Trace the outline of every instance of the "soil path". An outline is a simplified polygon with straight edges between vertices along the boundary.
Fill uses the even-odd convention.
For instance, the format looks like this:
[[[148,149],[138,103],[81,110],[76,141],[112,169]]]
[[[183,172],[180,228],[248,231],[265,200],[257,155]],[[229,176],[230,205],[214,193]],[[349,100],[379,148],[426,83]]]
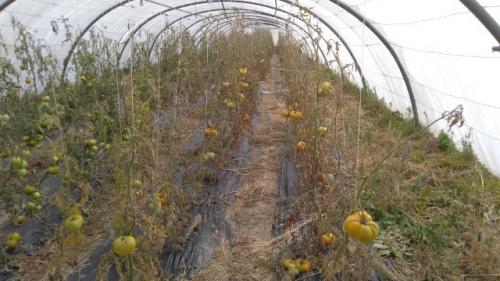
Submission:
[[[235,236],[233,241],[222,241],[221,245],[209,262],[206,268],[192,279],[197,281],[206,280],[228,281],[237,280],[256,280],[263,281],[276,279],[273,267],[273,257],[272,250],[267,242],[272,239],[272,227],[275,215],[277,186],[277,171],[282,150],[282,129],[284,122],[280,114],[280,109],[285,107],[284,103],[278,98],[283,80],[280,71],[281,65],[276,55],[271,58],[271,70],[266,76],[266,80],[261,82],[260,89],[260,99],[257,109],[257,121],[252,129],[252,152],[245,171],[248,175],[242,181],[242,185],[236,196],[236,200],[227,208],[227,219],[235,224]]]

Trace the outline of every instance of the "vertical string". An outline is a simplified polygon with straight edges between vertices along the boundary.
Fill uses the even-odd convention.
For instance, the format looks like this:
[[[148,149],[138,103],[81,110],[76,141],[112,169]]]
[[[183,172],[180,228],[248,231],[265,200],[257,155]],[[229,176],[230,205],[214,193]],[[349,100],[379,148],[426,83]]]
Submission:
[[[204,79],[205,85],[205,121],[208,126],[208,76],[209,60],[208,41],[208,34],[209,33],[205,34],[205,38],[206,56],[206,62]]]
[[[161,94],[160,96],[161,88],[161,69],[162,51],[158,46],[156,50],[157,55],[158,75],[157,80],[158,78],[157,87],[157,105],[156,114],[155,114],[157,119],[155,123],[156,123],[156,157],[155,155],[156,161],[155,166],[159,167],[158,166],[159,162],[159,158],[160,136],[160,125],[161,103]],[[155,179],[154,183],[155,191],[157,188],[157,182]],[[163,36],[162,34],[160,43],[164,41]]]
[[[358,111],[357,130],[356,156],[356,160],[355,173],[356,175],[355,194],[356,199],[358,194],[359,174],[360,151],[361,128],[361,121],[362,99],[362,94],[363,88],[360,88],[359,93]],[[364,59],[364,54],[366,45],[365,44],[365,30],[366,26],[365,23],[366,19],[364,18],[363,17],[362,39],[362,50],[360,62],[360,67],[362,68],[363,67]]]

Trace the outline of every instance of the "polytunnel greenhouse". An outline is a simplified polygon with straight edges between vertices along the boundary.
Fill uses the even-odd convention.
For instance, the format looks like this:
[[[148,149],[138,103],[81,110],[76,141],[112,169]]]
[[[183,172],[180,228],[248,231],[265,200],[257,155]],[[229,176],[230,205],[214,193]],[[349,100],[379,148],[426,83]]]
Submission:
[[[500,0],[199,0],[0,0],[0,280],[137,280],[245,281],[250,280],[500,280],[499,204],[500,178]]]

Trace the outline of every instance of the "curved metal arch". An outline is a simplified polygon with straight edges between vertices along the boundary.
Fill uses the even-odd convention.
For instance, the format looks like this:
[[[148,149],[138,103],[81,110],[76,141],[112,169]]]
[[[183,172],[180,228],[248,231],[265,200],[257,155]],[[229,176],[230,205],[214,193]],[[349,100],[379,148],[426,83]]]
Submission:
[[[70,49],[66,58],[65,57],[65,62],[61,76],[63,80],[64,78],[69,61],[76,47],[81,39],[90,28],[99,20],[104,16],[115,9],[134,0],[126,0],[112,6],[104,11],[91,21],[82,31],[79,35]],[[351,49],[347,43],[343,38],[332,26],[328,24],[314,13],[315,17],[319,19],[322,23],[326,25],[329,30],[333,32],[342,43],[347,50],[353,61],[361,77],[364,88],[368,86],[365,78],[362,72],[359,64]],[[187,7],[193,5],[208,3],[209,2],[192,2],[192,3],[175,7],[172,7],[159,13],[154,15],[151,19],[169,11],[174,9],[178,9],[183,7]],[[246,1],[247,4],[258,5],[265,7],[270,7],[276,11],[279,10],[283,10],[277,7],[277,1],[275,7],[273,7],[259,3],[250,2]],[[302,6],[291,3],[285,2],[290,5],[298,7],[303,8]],[[137,28],[140,28],[146,23],[150,20],[149,18],[146,22]],[[233,0],[230,2],[242,2]],[[129,42],[127,41],[125,45]]]
[[[188,17],[193,16],[191,15],[186,15],[175,20],[167,25],[157,33],[157,34],[153,40],[151,48],[150,48],[148,57],[150,57],[155,44],[159,38],[160,35],[164,32],[171,26],[177,22]],[[202,18],[192,23],[187,27],[186,26],[186,30],[190,30],[190,28],[202,21],[207,19],[206,18]],[[274,16],[273,17],[286,21],[292,24],[293,25],[300,27],[297,23],[289,21],[287,19],[277,16],[272,15]],[[201,11],[198,13],[202,13],[209,12],[219,11],[222,9],[210,9],[212,10]],[[213,17],[217,17],[219,15],[217,15]],[[254,11],[252,12],[256,12],[258,11]],[[295,30],[294,28],[295,32],[298,32]]]
[[[125,40],[117,58],[117,65],[118,65],[121,58],[126,47],[130,41],[133,36],[146,24],[157,17],[166,13],[170,12],[170,11],[184,8],[196,5],[207,4],[212,4],[212,3],[204,1],[200,2],[193,2],[176,6],[170,7],[154,14],[144,20],[131,30],[125,33],[120,41],[122,41],[124,37],[128,34],[130,34]]]
[[[479,4],[476,0],[460,0],[461,3],[469,9],[469,10],[485,27],[496,40],[500,44],[500,25],[496,22],[494,18],[488,13],[484,7]],[[491,50],[500,52],[500,45],[494,46]]]
[[[482,7],[474,0],[460,0],[476,17],[500,44],[500,27],[495,21],[491,21],[492,18],[490,14],[482,8],[480,13],[475,11],[478,10],[471,6]],[[127,0],[114,5],[103,12],[89,23],[82,31],[72,46],[68,54],[64,60],[64,65],[61,77],[64,78],[69,60],[76,46],[83,36],[98,20],[111,11],[120,6],[133,0]],[[367,22],[365,17],[358,13],[345,3],[339,0],[328,0],[333,4],[337,5],[357,18],[365,25]],[[7,0],[0,4],[0,12],[7,8],[11,4],[15,2],[15,0]],[[410,85],[405,72],[403,78],[408,87],[411,89],[411,83]],[[415,120],[418,124],[418,112],[414,109]],[[498,47],[494,47],[494,51],[500,51],[500,46]],[[279,0],[285,3],[294,4],[288,1]],[[275,0],[275,8],[278,8],[277,0]],[[410,94],[413,95],[413,90],[410,90]],[[384,38],[383,44],[387,46],[384,42],[385,40],[384,36],[381,37]],[[374,27],[368,27],[373,31]],[[390,51],[394,58],[394,53]],[[399,62],[398,67],[402,64]],[[411,107],[415,107],[413,103]],[[387,49],[392,49],[392,46]]]
[[[328,1],[338,6],[352,15],[360,21],[372,31],[389,51],[393,57],[402,75],[407,88],[411,103],[415,121],[418,126],[419,123],[418,112],[411,83],[405,69],[398,56],[391,45],[379,31],[362,15],[340,0],[330,0]],[[194,5],[207,3],[212,4],[209,2],[192,2],[192,3],[180,5],[175,7],[169,8],[155,14],[144,21],[132,31],[132,36],[148,22],[158,16],[174,9],[178,9]],[[321,17],[311,11],[309,13],[330,29],[339,39],[347,47],[345,40],[341,39],[340,34]],[[254,5],[276,9],[278,7],[272,7],[261,3],[239,0],[219,0],[222,2],[230,2]],[[300,9],[304,9],[304,7],[296,3],[285,0],[279,0],[282,2]],[[124,43],[124,45],[118,57],[121,58],[123,52],[131,37],[129,36]],[[358,70],[361,71],[360,67],[356,59],[355,64]],[[364,85],[366,85],[365,77],[361,75],[362,80]],[[354,61],[355,56],[348,50]],[[70,57],[74,49],[72,49],[67,57]],[[112,11],[114,8],[110,8],[108,12]],[[97,20],[94,20],[94,23],[90,24],[91,27]],[[86,29],[81,35],[88,31]],[[132,1],[133,0],[128,0],[124,2]]]
[[[330,0],[328,1],[338,6],[353,16],[357,19],[371,31],[383,44],[389,52],[395,61],[399,70],[400,70],[408,92],[416,125],[420,125],[418,111],[412,85],[406,70],[406,68],[401,61],[399,57],[391,45],[384,36],[368,19],[348,5],[341,0]],[[300,6],[288,0],[279,0],[279,1],[293,5],[300,8]],[[319,20],[323,22],[323,19],[313,12],[311,11],[309,12]]]
[[[389,52],[395,61],[397,66],[401,73],[407,89],[411,104],[415,122],[418,126],[420,124],[418,115],[418,111],[415,97],[411,83],[405,67],[390,43],[387,40],[383,34],[366,18],[341,0],[329,0],[329,2],[333,3],[353,16],[369,29],[379,39]],[[334,30],[332,26],[316,13],[309,10],[309,13],[326,26],[340,39],[341,39],[340,34]],[[300,9],[304,9],[304,7],[295,2],[287,0],[278,0],[282,2]],[[220,0],[227,2],[233,2],[253,5],[257,3],[243,0]],[[277,8],[262,4],[258,5],[269,8],[277,9]],[[359,65],[356,61],[356,67],[360,69]],[[346,46],[345,41],[341,40],[344,46]],[[361,80],[364,80],[363,75]],[[364,86],[365,82],[363,82]]]
[[[232,14],[236,16],[233,16],[231,20],[220,24],[230,23],[234,22],[238,12],[243,11],[243,14],[248,14],[257,19],[269,19],[276,18],[280,20],[281,28],[286,27],[284,26],[292,25],[300,29],[303,33],[307,34],[312,40],[312,37],[307,33],[305,29],[296,23],[289,20],[285,18],[277,16],[274,16],[274,14],[266,13],[261,11],[257,11],[245,9],[240,9],[236,12]],[[207,28],[212,28],[212,26],[205,26],[197,30],[193,35],[195,38],[195,43],[198,38],[197,37],[198,33],[203,29],[207,30]],[[201,21],[197,21],[197,22],[186,28],[188,30],[196,24]],[[320,48],[323,57],[326,62],[326,57],[322,49]],[[294,32],[301,34],[295,28],[291,27]],[[245,15],[244,20],[248,20],[250,18]],[[320,35],[326,43],[328,42]],[[222,19],[217,19],[218,22]],[[260,17],[256,17],[257,14]]]
[[[188,15],[180,17],[168,24],[158,32],[154,38],[148,53],[148,58],[150,58],[155,45],[161,34],[166,31],[169,27],[173,25],[179,21],[189,17],[205,13],[221,11],[222,9],[218,8],[217,9],[213,9],[207,10],[202,11]],[[299,28],[305,33],[305,29],[296,23],[294,22],[289,21],[285,18],[278,16],[272,16],[273,18],[277,18],[283,21],[291,24],[298,27]],[[208,18],[203,18],[191,23],[188,27],[187,25],[186,30],[188,30],[200,22],[207,19]],[[268,15],[271,15],[260,11],[251,11],[256,14],[257,13]],[[326,56],[325,56],[323,51],[321,50],[322,51],[322,55],[326,62]],[[296,33],[300,33],[293,28],[292,28]],[[212,17],[217,17],[221,15],[216,15]],[[327,42],[323,37],[322,37],[325,42]],[[250,10],[245,9],[246,11],[250,11]],[[229,14],[234,14],[234,12],[233,12]]]
[[[268,26],[276,29],[280,29],[282,28],[282,24],[271,20],[255,17],[257,18],[251,18],[247,17],[243,23],[242,21],[242,25],[246,28],[249,27]],[[222,23],[219,26],[219,30],[223,35],[227,35],[227,32],[231,31],[230,30],[230,22],[227,21]]]
[[[0,12],[6,8],[11,4],[16,1],[14,0],[6,0],[6,1],[0,4]]]
[[[367,82],[363,74],[360,66],[354,54],[349,46],[342,36],[329,24],[315,13],[310,13],[315,17],[331,31],[334,33],[344,46],[348,52],[352,59],[359,73],[364,87],[367,88]],[[304,22],[304,20],[294,14],[282,9],[264,4],[241,0],[220,0],[222,1],[229,2],[246,4],[258,6],[280,11],[298,19]],[[162,11],[150,17],[144,21],[132,32],[132,36],[143,26],[148,22],[167,11]],[[124,51],[126,46],[130,40],[131,36],[128,37],[121,50],[117,61],[119,62]],[[190,4],[182,5],[182,7],[187,7],[192,5],[196,5],[196,1]],[[288,3],[291,5],[298,8],[303,8],[302,6],[292,3]],[[172,8],[178,8],[177,6]],[[207,3],[206,1],[202,3]]]
[[[260,11],[256,11],[245,9],[240,9],[237,11],[243,11],[246,13],[254,15],[259,15],[263,18],[269,19],[272,18],[277,18],[281,20],[280,22],[282,23],[282,27],[286,27],[289,23],[290,24],[297,27],[298,28],[312,40],[313,40],[312,35],[308,34],[306,30],[295,22],[292,22],[284,18],[277,16],[272,15],[274,14],[267,13]],[[327,61],[327,58],[322,48],[320,47],[319,49],[324,60]],[[194,38],[195,36],[195,43],[197,39],[198,41],[197,35],[203,28],[198,29],[193,35]],[[300,34],[295,28],[291,27],[290,26],[295,33]],[[327,41],[320,35],[323,40],[327,43]],[[187,28],[187,30],[194,25],[192,24],[191,26]],[[233,21],[235,17],[233,15],[232,19]],[[309,50],[309,45],[306,45],[308,48]],[[197,21],[198,24],[201,21]]]
[[[269,19],[268,18],[256,17],[246,17],[242,20],[248,21],[249,20],[260,20],[269,21]],[[283,22],[274,22],[277,26],[277,28],[283,29],[283,28],[287,27],[287,24]],[[225,21],[218,26],[220,28],[225,28],[234,22]],[[197,39],[196,37],[196,36],[200,30],[201,31],[203,29],[199,29],[194,36],[195,36],[195,43],[196,41],[197,40],[201,40],[201,34]],[[320,51],[323,58],[326,62],[327,59],[322,49],[320,47]],[[307,44],[305,44],[307,51],[312,52],[311,47]],[[300,33],[292,27],[288,27],[291,28],[295,33],[300,35]],[[245,22],[246,25],[250,22]],[[227,32],[229,30],[223,30]],[[309,36],[311,36],[310,35],[306,33]],[[313,39],[311,37],[310,37],[309,38]]]
[[[86,26],[75,40],[72,45],[67,55],[64,60],[63,64],[63,68],[61,78],[64,79],[65,74],[67,70],[68,63],[76,47],[84,36],[96,22],[109,13],[118,8],[129,2],[135,1],[133,0],[124,0],[108,8],[102,12],[88,24]],[[134,30],[133,34],[145,24],[150,20],[160,15],[168,12],[174,10],[180,9],[194,5],[208,3],[205,1],[200,1],[198,2],[192,2],[188,4],[184,4],[173,7],[168,7],[170,8],[165,9],[149,18],[149,20],[145,21],[139,26]],[[126,46],[130,39],[128,38],[125,44]]]
[[[129,2],[131,2],[134,0],[124,0],[108,8],[102,12],[96,17],[88,24],[85,27],[75,39],[75,40],[71,46],[69,51],[67,55],[63,61],[63,69],[61,73],[61,80],[64,80],[67,69],[71,56],[85,34],[91,29],[93,25],[103,17],[117,8]]]

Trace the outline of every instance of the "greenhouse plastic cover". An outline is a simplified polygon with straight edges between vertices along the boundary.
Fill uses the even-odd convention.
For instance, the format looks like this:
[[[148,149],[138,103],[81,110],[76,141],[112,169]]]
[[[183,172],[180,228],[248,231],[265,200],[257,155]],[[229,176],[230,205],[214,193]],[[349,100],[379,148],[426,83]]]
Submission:
[[[80,32],[88,27],[96,28],[108,37],[121,43],[124,49],[122,63],[127,59],[129,39],[141,40],[138,30],[156,35],[165,30],[166,24],[175,22],[175,26],[189,27],[191,32],[199,34],[199,29],[208,28],[208,22],[201,19],[216,17],[221,25],[233,15],[236,8],[250,20],[274,28],[270,25],[274,19],[281,23],[275,27],[292,26],[297,38],[311,44],[304,31],[308,28],[301,20],[290,15],[300,15],[298,6],[310,8],[314,16],[321,18],[322,22],[313,17],[312,22],[320,26],[324,40],[320,44],[332,67],[338,69],[332,53],[327,52],[327,40],[331,44],[340,40],[324,23],[328,23],[342,38],[349,47],[357,61],[368,84],[389,107],[407,117],[412,117],[409,93],[401,72],[393,57],[377,36],[358,19],[332,1],[322,0],[280,1],[270,0],[254,1],[250,0],[232,1],[190,1],[152,0],[132,1],[100,0],[0,0],[0,7],[6,6],[0,13],[0,31],[3,43],[7,46],[7,54],[2,50],[0,55],[13,57],[13,49],[17,36],[11,26],[11,19],[15,18],[54,51],[61,65],[71,47],[65,40],[64,34],[55,34],[50,23],[65,18],[75,32]],[[405,68],[413,89],[420,122],[425,125],[440,117],[442,113],[462,105],[466,124],[460,128],[454,127],[450,132],[458,144],[465,138],[470,142],[479,159],[496,175],[500,175],[500,60],[500,52],[492,52],[492,48],[499,44],[471,12],[459,0],[343,0],[343,2],[365,17],[390,43]],[[498,23],[500,19],[500,0],[480,0],[479,2]],[[352,64],[353,60],[345,46],[341,45],[339,55],[342,65]],[[443,121],[431,127],[434,133],[448,129],[447,123]],[[355,69],[351,68],[351,79],[361,86],[361,77]]]

